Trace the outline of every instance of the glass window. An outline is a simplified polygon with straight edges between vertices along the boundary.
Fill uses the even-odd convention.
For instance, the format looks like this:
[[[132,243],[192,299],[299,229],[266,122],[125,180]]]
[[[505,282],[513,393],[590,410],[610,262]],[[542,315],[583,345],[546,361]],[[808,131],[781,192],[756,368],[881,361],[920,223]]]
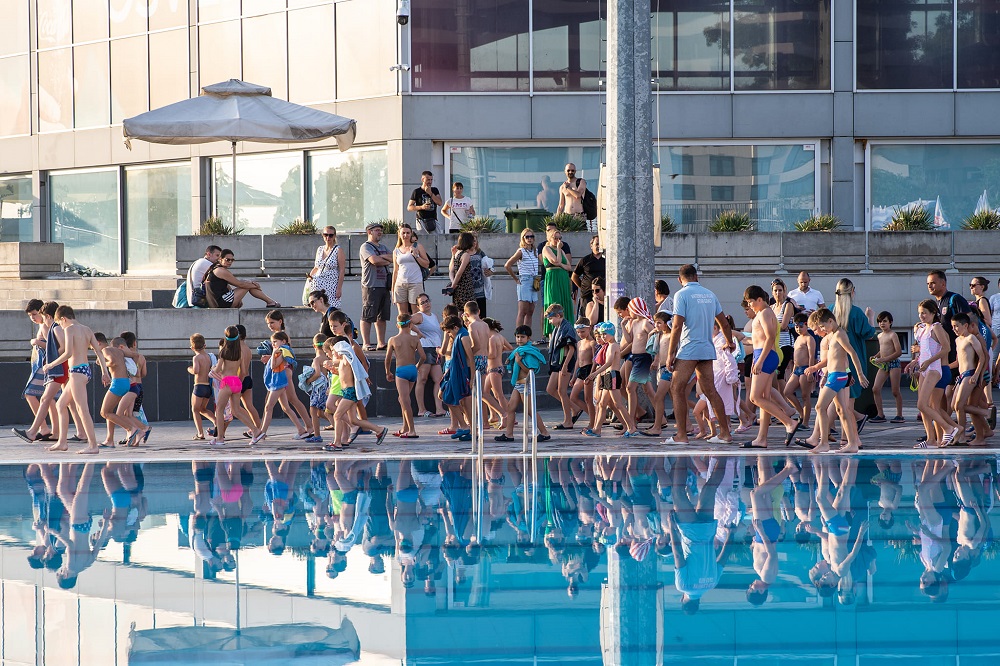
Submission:
[[[604,63],[606,22],[600,19],[602,8],[598,0],[584,0],[574,3],[566,3],[559,0],[533,0],[533,63],[534,91],[564,91],[599,90],[598,82],[606,68]]]
[[[30,133],[30,98],[29,94],[30,80],[29,55],[24,55],[0,59],[0,136],[24,135]]]
[[[107,42],[74,47],[75,127],[82,128],[108,125],[110,121],[109,81],[110,77],[109,46]]]
[[[412,81],[414,91],[527,91],[529,70],[528,3],[499,0],[467,0],[457,5],[453,0],[423,0],[411,5],[412,67]],[[557,62],[559,57],[553,56],[549,63]],[[596,12],[589,18],[596,21]]]
[[[29,242],[33,240],[33,224],[32,211],[33,205],[32,180],[30,176],[0,178],[0,242]]]
[[[39,129],[43,132],[71,129],[73,122],[73,101],[72,56],[71,48],[40,52],[36,55],[38,60],[39,96],[38,104],[39,114]]]
[[[199,26],[199,38],[200,86],[202,87],[233,78],[242,79],[241,60],[241,27],[240,20]]]
[[[285,0],[242,0],[242,10],[244,16],[249,16],[258,15],[285,9]]]
[[[172,273],[175,267],[175,240],[177,236],[195,233],[192,217],[191,169],[190,164],[173,164],[153,167],[130,167],[125,170],[127,254],[127,267],[129,272],[153,272],[163,274]]]
[[[197,18],[199,23],[224,19],[228,19],[240,16],[241,8],[240,0],[200,0],[197,2],[198,10],[198,14]]]
[[[735,56],[733,64],[735,89],[740,90],[785,90],[828,89],[830,85],[830,0],[736,0],[734,26]]]
[[[859,89],[950,89],[953,84],[953,3],[927,0],[914,0],[905,3],[874,0],[857,0],[857,20],[856,65],[857,85]]]
[[[172,3],[154,0],[150,2],[151,7],[147,8],[147,2],[137,2],[130,0],[110,0],[110,9],[111,37],[129,36],[147,32],[147,10],[158,11],[161,5],[180,4],[179,2]]]
[[[287,99],[287,29],[285,12],[244,19],[242,23],[243,31],[243,78],[248,81],[271,87],[273,96],[282,99]]]
[[[471,198],[478,214],[488,214],[500,220],[504,220],[504,210],[516,208],[542,208],[554,213],[558,205],[560,184],[564,181],[564,166],[570,161],[578,167],[577,176],[588,180],[588,186],[596,193],[601,151],[597,146],[549,147],[462,147],[452,146],[451,151],[451,180],[463,182],[466,196]],[[439,187],[443,193],[451,188],[449,183]]]
[[[346,99],[395,93],[397,74],[389,69],[396,62],[396,41],[397,27],[395,21],[396,4],[394,0],[353,0],[336,4],[336,65],[338,70],[337,83],[337,98]],[[409,25],[416,25],[412,17]]]
[[[182,29],[149,34],[149,70],[150,108],[158,108],[188,98],[190,93],[188,58],[188,29]]]
[[[793,230],[793,224],[811,216],[815,210],[817,198],[815,185],[816,153],[797,145],[670,146],[662,146],[660,151],[669,152],[671,165],[691,163],[691,173],[679,173],[674,179],[664,178],[661,184],[661,211],[680,221],[684,231],[703,231],[721,212],[732,210],[749,213],[761,231]]]
[[[958,0],[957,88],[1000,88],[1000,6],[997,0]]]
[[[960,228],[962,221],[983,205],[988,208],[995,207],[1000,200],[1000,144],[924,144],[902,145],[872,144],[870,151],[871,179],[871,229],[879,229],[891,220],[893,209],[920,202],[933,214],[939,202],[944,227]]]
[[[271,234],[278,227],[302,217],[302,152],[278,154],[237,156],[237,187],[238,224],[249,234]],[[213,159],[215,179],[215,213],[228,224],[232,218],[232,157]]]
[[[353,150],[347,152],[331,151],[310,153],[312,220],[317,227],[331,225],[342,231],[361,231],[367,222],[388,217],[388,182],[387,153],[385,148]]]
[[[51,230],[52,241],[63,243],[65,260],[68,264],[117,275],[120,271],[118,173],[115,168],[101,171],[69,173],[52,173],[49,178]]]
[[[108,0],[91,0],[87,2],[76,0],[73,4],[73,43],[80,43],[108,38],[109,23]]]
[[[729,0],[665,0],[658,4],[660,11],[653,13],[651,30],[654,44],[652,69],[654,78],[659,78],[659,90],[730,90],[729,29]]]
[[[141,36],[111,41],[111,85],[112,123],[118,123],[122,120],[147,111],[148,84],[147,52],[147,37]]]
[[[188,24],[188,3],[180,0],[176,1],[161,1],[155,3],[151,3],[148,8],[149,30],[153,31],[181,27],[186,27]]]
[[[0,0],[0,15],[3,19],[0,23],[0,56],[8,55],[16,53],[26,53],[29,49],[29,17],[28,0]]]
[[[72,0],[37,0],[37,16],[38,48],[42,49],[61,46],[67,46],[71,43],[73,19]]]
[[[288,100],[302,104],[335,100],[336,94],[334,8],[332,4],[288,12],[288,33],[296,37],[288,45],[288,73],[289,81]]]

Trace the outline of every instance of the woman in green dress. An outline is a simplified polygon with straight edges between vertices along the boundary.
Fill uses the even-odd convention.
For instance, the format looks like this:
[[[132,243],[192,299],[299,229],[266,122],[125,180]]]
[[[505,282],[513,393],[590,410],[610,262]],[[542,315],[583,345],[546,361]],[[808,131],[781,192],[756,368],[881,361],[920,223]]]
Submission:
[[[573,312],[573,307],[570,277],[573,268],[567,255],[562,249],[562,235],[560,231],[553,229],[547,233],[547,241],[542,251],[542,261],[546,269],[544,277],[543,307],[547,309],[549,305],[556,303],[563,306],[564,312],[569,313]],[[543,319],[543,335],[548,338],[552,328],[548,319]]]

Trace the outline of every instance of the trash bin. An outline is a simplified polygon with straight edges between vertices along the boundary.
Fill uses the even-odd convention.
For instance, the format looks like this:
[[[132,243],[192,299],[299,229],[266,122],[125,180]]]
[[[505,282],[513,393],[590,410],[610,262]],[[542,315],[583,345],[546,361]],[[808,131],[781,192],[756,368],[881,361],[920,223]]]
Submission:
[[[534,231],[545,232],[545,219],[551,216],[550,212],[544,209],[526,209],[523,211],[526,218],[526,226]]]
[[[525,229],[527,224],[526,209],[511,209],[503,211],[506,218],[506,229],[507,233],[519,234]]]

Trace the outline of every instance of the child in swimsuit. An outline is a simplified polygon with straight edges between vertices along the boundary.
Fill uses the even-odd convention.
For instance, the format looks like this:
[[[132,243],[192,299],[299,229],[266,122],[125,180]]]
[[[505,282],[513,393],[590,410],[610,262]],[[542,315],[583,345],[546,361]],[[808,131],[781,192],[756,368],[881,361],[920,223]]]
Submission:
[[[590,320],[585,317],[580,317],[574,325],[578,337],[577,348],[577,364],[575,377],[570,393],[570,401],[573,409],[577,416],[582,412],[587,412],[589,422],[593,420],[594,412],[594,385],[586,381],[593,369],[594,357],[596,349],[596,343],[592,331]],[[583,401],[577,400],[582,390],[583,396]]]
[[[512,345],[502,336],[503,327],[501,323],[494,319],[488,317],[484,319],[491,331],[488,342],[487,365],[487,371],[484,380],[483,392],[492,395],[499,405],[506,406],[507,402],[503,389],[503,375],[504,371],[503,354],[512,350]],[[491,426],[498,429],[504,429],[503,419],[504,413],[502,412],[489,420]]]
[[[893,317],[888,311],[878,313],[877,320],[880,332],[878,336],[879,344],[879,353],[870,359],[879,369],[873,384],[873,395],[878,412],[877,416],[869,420],[874,423],[886,422],[886,418],[884,414],[881,392],[886,380],[890,382],[891,389],[896,405],[896,416],[892,419],[891,423],[900,423],[904,422],[902,414],[902,395],[900,391],[900,366],[899,359],[902,353],[898,336],[892,331]]]
[[[402,428],[393,435],[403,438],[417,438],[411,401],[414,385],[418,376],[418,366],[427,360],[419,338],[411,333],[411,314],[402,313],[397,316],[397,325],[399,332],[388,340],[385,361],[385,372],[387,381],[395,381],[403,422]],[[396,362],[395,373],[391,370],[394,357]]]
[[[263,432],[256,429],[249,415],[239,402],[243,384],[240,372],[242,354],[239,332],[234,325],[225,329],[224,337],[220,342],[220,351],[218,363],[209,375],[220,382],[220,388],[216,402],[216,418],[217,430],[216,435],[211,442],[213,446],[224,445],[226,428],[225,411],[228,405],[231,409],[233,416],[247,426],[252,435],[251,445],[256,444],[264,438]]]
[[[948,445],[961,433],[961,429],[940,406],[943,393],[951,378],[947,363],[951,343],[948,336],[940,324],[936,299],[926,299],[919,304],[918,309],[919,322],[914,328],[917,358],[907,365],[905,372],[919,376],[917,406],[926,435],[926,445]]]
[[[604,345],[595,352],[594,368],[586,382],[600,381],[597,387],[600,391],[594,414],[589,427],[582,432],[585,436],[600,437],[605,413],[609,407],[614,411],[626,428],[622,436],[627,438],[641,436],[621,396],[622,377],[617,368],[621,361],[620,354],[620,346],[615,339],[616,327],[610,322],[603,322],[595,328],[596,337]]]
[[[808,423],[811,412],[811,394],[814,383],[812,376],[805,373],[807,367],[812,364],[815,358],[815,340],[808,330],[807,324],[808,316],[801,312],[793,316],[793,324],[798,336],[795,341],[792,352],[793,358],[793,373],[786,383],[782,396],[798,410],[802,424]],[[801,402],[795,395],[798,389],[801,393]]]

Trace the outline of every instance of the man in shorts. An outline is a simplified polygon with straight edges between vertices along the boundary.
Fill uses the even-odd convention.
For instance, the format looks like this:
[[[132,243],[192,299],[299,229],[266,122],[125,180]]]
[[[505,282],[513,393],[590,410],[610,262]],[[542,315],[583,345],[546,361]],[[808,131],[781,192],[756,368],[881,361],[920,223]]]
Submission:
[[[716,354],[713,338],[713,321],[717,322],[726,340],[733,340],[728,321],[715,294],[699,284],[697,270],[691,263],[679,268],[679,281],[683,286],[675,295],[671,334],[666,363],[667,368],[672,374],[672,400],[675,407],[676,434],[663,442],[667,444],[688,443],[687,427],[688,423],[687,396],[691,374],[696,374],[700,387],[716,414],[726,414],[725,407],[715,387],[713,364]],[[720,435],[709,439],[709,443],[732,443],[728,418],[719,418]]]
[[[392,254],[381,241],[383,230],[382,225],[376,222],[366,225],[367,241],[361,245],[360,256],[362,267],[362,302],[361,333],[365,351],[382,350],[386,349],[386,323],[390,317],[390,295],[388,287],[388,266],[392,264]],[[371,326],[374,322],[376,331],[377,346],[370,343]]]

